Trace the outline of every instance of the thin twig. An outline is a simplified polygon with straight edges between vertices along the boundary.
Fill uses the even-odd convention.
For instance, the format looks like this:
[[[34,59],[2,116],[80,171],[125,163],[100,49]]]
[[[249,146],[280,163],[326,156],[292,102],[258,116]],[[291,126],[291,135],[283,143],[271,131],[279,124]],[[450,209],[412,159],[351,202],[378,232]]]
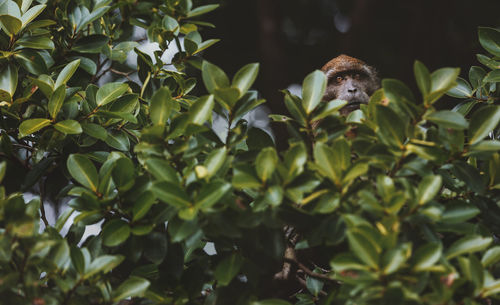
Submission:
[[[293,259],[286,257],[285,256],[284,261],[294,264],[305,273],[309,276],[315,278],[333,283],[338,283],[336,280],[332,279],[328,276],[323,274],[319,274],[312,271],[306,266],[301,263],[295,259]]]

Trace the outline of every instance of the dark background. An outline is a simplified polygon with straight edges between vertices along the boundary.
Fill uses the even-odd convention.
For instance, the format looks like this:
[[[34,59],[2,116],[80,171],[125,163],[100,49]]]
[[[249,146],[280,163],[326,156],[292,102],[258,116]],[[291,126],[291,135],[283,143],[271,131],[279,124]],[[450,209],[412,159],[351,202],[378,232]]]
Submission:
[[[418,1],[402,0],[225,0],[219,9],[203,18],[215,24],[217,28],[202,32],[204,39],[217,38],[223,39],[204,54],[205,58],[221,67],[231,76],[244,64],[252,62],[261,62],[261,69],[255,87],[268,101],[273,113],[280,113],[282,108],[282,94],[278,92],[293,83],[301,83],[304,77],[313,70],[321,68],[328,60],[342,53],[359,58],[377,68],[381,78],[396,78],[402,80],[412,88],[416,88],[413,77],[413,63],[415,59],[422,61],[431,71],[444,66],[462,67],[461,77],[467,77],[469,66],[479,65],[474,54],[484,53],[479,44],[477,36],[477,26],[500,27],[500,0],[422,0]]]

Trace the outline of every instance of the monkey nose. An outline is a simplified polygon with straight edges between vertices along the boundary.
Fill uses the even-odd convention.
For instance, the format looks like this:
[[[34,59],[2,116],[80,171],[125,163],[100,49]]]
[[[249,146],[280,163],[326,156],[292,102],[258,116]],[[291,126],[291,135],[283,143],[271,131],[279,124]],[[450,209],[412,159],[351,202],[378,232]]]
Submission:
[[[347,90],[349,91],[347,92],[352,93],[356,93],[357,89],[358,88],[351,88]]]

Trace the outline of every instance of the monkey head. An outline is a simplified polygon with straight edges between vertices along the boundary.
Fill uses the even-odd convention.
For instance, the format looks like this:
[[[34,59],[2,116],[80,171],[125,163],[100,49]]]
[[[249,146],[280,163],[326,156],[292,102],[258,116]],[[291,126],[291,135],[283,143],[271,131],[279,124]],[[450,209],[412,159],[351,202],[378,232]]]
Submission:
[[[345,55],[341,55],[334,58],[324,65],[321,70],[326,74],[328,83],[323,99],[325,101],[329,101],[335,99],[345,100],[349,103],[340,110],[341,115],[346,115],[359,108],[361,104],[367,104],[371,95],[380,87],[380,82],[375,69],[364,62],[358,59]]]

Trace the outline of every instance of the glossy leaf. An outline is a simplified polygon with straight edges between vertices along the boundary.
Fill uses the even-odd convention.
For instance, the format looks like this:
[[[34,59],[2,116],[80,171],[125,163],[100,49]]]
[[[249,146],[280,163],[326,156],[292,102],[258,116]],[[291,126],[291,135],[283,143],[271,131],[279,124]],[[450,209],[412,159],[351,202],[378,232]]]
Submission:
[[[170,91],[167,87],[162,87],[154,94],[150,101],[150,112],[151,120],[154,124],[165,125],[173,107],[173,102]]]
[[[500,32],[498,29],[492,28],[483,27],[479,27],[478,30],[479,41],[482,47],[488,51],[488,52],[497,57],[500,57]]]
[[[493,240],[491,237],[484,237],[477,235],[469,235],[458,240],[451,245],[446,252],[446,259],[450,259],[463,254],[476,252],[483,250],[489,246]]]
[[[115,83],[108,83],[99,88],[96,94],[96,102],[98,106],[102,106],[114,101],[115,100],[126,92],[129,88],[127,84],[123,83],[113,82]]]
[[[229,80],[226,74],[218,67],[206,61],[204,61],[202,65],[202,77],[206,88],[209,93],[214,93],[214,89],[224,88],[229,86]]]
[[[4,69],[0,73],[0,101],[5,101],[12,102],[14,94],[16,90],[18,82],[18,72],[16,68],[12,65],[6,65]]]
[[[306,114],[310,114],[318,105],[322,99],[325,91],[327,82],[326,77],[324,73],[318,70],[316,70],[308,75],[304,80],[303,85],[302,92],[303,106]]]
[[[73,154],[68,157],[67,163],[67,167],[69,172],[74,179],[81,184],[95,192],[99,181],[98,173],[95,167],[89,159],[82,155],[77,154]]]
[[[66,120],[56,123],[54,126],[55,129],[65,134],[78,134],[82,133],[82,129],[80,124],[77,121],[73,120]]]
[[[253,64],[248,64],[241,68],[235,75],[232,82],[232,87],[238,88],[241,96],[247,92],[254,82],[258,74],[259,68],[259,63],[251,63]]]
[[[212,110],[214,106],[214,95],[207,95],[209,96],[204,96],[200,98],[191,106],[189,114],[189,122],[198,125],[202,125],[210,118],[212,114]]]
[[[113,219],[104,225],[102,231],[102,236],[103,244],[110,247],[113,247],[121,244],[127,240],[130,234],[130,228],[127,222],[120,219]]]
[[[190,200],[188,196],[179,186],[166,181],[159,181],[152,184],[151,189],[157,198],[164,202],[177,208],[185,208],[191,206]]]
[[[414,63],[414,74],[418,87],[420,91],[424,97],[430,92],[431,86],[431,76],[429,71],[423,63],[417,60]]]
[[[131,276],[120,285],[117,289],[113,291],[113,301],[116,302],[129,298],[134,297],[143,296],[146,291],[150,285],[149,281],[143,278],[135,276]]]
[[[66,95],[66,89],[64,85],[63,85],[61,86],[60,86],[54,91],[50,97],[48,104],[48,109],[50,116],[54,119],[56,118],[64,102]]]
[[[187,15],[188,18],[198,16],[212,11],[218,8],[219,6],[219,4],[210,4],[206,5],[200,6],[190,11]]]
[[[276,167],[278,161],[278,157],[276,152],[274,148],[269,147],[264,149],[257,155],[256,162],[256,170],[257,174],[262,181],[265,182],[270,178],[274,171]]]
[[[76,59],[68,64],[62,69],[57,78],[55,83],[54,88],[58,88],[62,85],[66,84],[73,75],[79,66],[80,64],[80,59]]]
[[[469,143],[472,145],[477,143],[482,140],[497,126],[500,121],[500,107],[496,106],[488,106],[478,109],[480,110],[475,111],[471,118],[470,122],[469,135]]]
[[[238,273],[243,263],[243,257],[236,253],[234,253],[222,260],[216,267],[214,275],[219,285],[223,286],[227,286],[231,281]]]
[[[445,128],[450,128],[460,130],[467,129],[469,125],[467,121],[464,116],[457,112],[445,110],[437,111],[425,117],[428,120],[441,126]]]
[[[24,121],[20,124],[19,129],[19,137],[21,138],[36,132],[45,127],[50,125],[51,121],[47,119],[30,119],[25,121]]]
[[[442,184],[442,180],[441,176],[437,175],[429,175],[424,177],[419,184],[418,189],[418,203],[422,205],[433,199],[437,194],[441,188]]]
[[[437,263],[440,258],[442,254],[442,245],[437,243],[428,243],[428,244],[421,246],[415,253],[413,257],[413,269],[418,272],[419,271],[424,271],[431,267],[436,263]]]

